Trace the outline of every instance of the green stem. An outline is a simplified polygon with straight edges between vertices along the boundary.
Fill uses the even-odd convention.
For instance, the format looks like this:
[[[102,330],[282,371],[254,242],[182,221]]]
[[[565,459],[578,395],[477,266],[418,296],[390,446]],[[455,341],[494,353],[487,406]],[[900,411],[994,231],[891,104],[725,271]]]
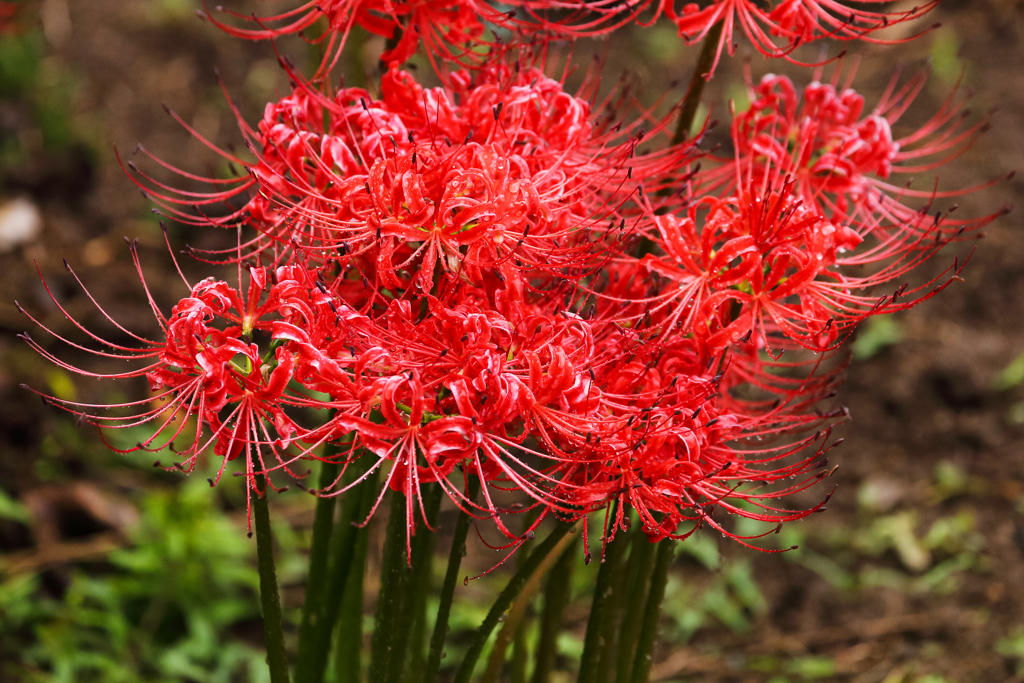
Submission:
[[[432,567],[428,565],[423,582],[423,590],[417,597],[415,604],[415,614],[411,634],[411,644],[406,672],[403,680],[409,683],[422,683],[426,654],[426,637],[427,595],[432,579]]]
[[[267,499],[267,485],[263,474],[255,474],[254,486],[250,493],[250,499],[257,543],[258,570],[260,581],[260,590],[268,664],[271,683],[288,683],[289,675],[284,642],[282,613],[273,554],[273,546]],[[257,489],[262,489],[264,493],[262,497],[257,493]]]
[[[707,75],[711,67],[717,52],[723,28],[723,22],[720,21],[711,28],[705,38],[686,93],[681,103],[681,109],[672,143],[674,145],[683,142],[688,136],[694,121],[705,85],[709,79]]]
[[[524,618],[517,625],[512,641],[511,667],[510,678],[512,683],[527,683],[527,665],[529,658],[529,645],[527,637],[527,631],[529,624],[528,615],[524,614]],[[517,551],[517,567],[521,565],[528,557],[536,540],[528,540],[523,542]],[[532,527],[538,516],[541,509],[539,505],[527,511],[523,516],[523,532]],[[486,670],[484,675],[486,679]]]
[[[392,637],[394,644],[387,677],[387,683],[401,683],[406,669],[406,661],[410,646],[410,637],[419,606],[425,599],[428,589],[427,580],[436,534],[424,523],[416,532],[411,545],[411,567],[407,566],[403,582],[403,587],[399,618],[393,627],[395,631]],[[426,521],[431,526],[435,525],[443,491],[440,485],[431,485],[421,492]],[[421,648],[423,643],[411,643],[412,648]]]
[[[369,672],[369,683],[387,683],[392,661],[396,655],[396,638],[401,611],[407,563],[406,550],[406,496],[396,491],[391,491],[391,506],[382,555],[381,583],[376,610],[376,623],[371,642],[371,656]]]
[[[554,666],[557,654],[558,636],[562,628],[564,612],[570,601],[572,576],[576,561],[575,541],[564,551],[551,571],[545,586],[541,623],[540,637],[538,641],[532,683],[548,683],[550,673]]]
[[[661,603],[664,597],[669,568],[673,560],[676,544],[669,539],[663,539],[658,545],[657,554],[642,625],[639,636],[632,674],[632,683],[647,683],[652,663],[653,647],[657,634]]]
[[[616,585],[616,580],[621,571],[628,539],[626,533],[620,532],[604,548],[604,557],[599,569],[584,641],[584,646],[577,683],[602,683],[607,677],[608,654],[612,650],[614,633]]]
[[[295,675],[296,683],[317,683],[322,677],[322,665],[319,669],[320,676],[316,675],[317,648],[314,641],[319,640],[317,633],[327,628],[328,634],[333,623],[326,620],[326,603],[323,599],[324,589],[328,579],[327,572],[331,537],[333,532],[336,497],[320,497],[317,502],[313,525],[307,582],[298,639],[298,657]],[[318,489],[325,490],[332,486],[339,472],[339,465],[331,462],[321,462]]]
[[[527,637],[527,631],[529,624],[529,618],[524,618],[518,625],[512,639],[512,646],[510,679],[511,683],[527,683],[527,666],[529,655],[529,645]]]
[[[341,607],[344,591],[354,558],[358,529],[352,524],[361,520],[360,511],[363,495],[372,496],[373,483],[365,480],[361,485],[349,491],[342,499],[342,508],[338,527],[331,544],[329,571],[316,592],[306,592],[316,605],[313,609],[315,620],[308,633],[305,651],[300,640],[300,658],[296,670],[296,683],[321,683],[329,658],[332,633]],[[348,464],[344,478],[345,485],[351,483],[364,474],[374,458],[368,456],[357,458]],[[314,525],[314,544],[316,540],[316,529]]]
[[[434,629],[431,639],[429,654],[422,683],[436,683],[445,641],[454,593],[462,559],[466,552],[466,540],[472,517],[464,511],[460,511],[455,529],[446,572],[442,586],[438,611]],[[480,488],[479,478],[470,475],[467,490],[467,496],[470,501],[474,500]]]
[[[526,561],[517,571],[500,594],[477,631],[466,655],[455,674],[454,683],[468,683],[481,653],[491,633],[504,613],[509,608],[527,580],[546,556],[573,527],[572,523],[558,521],[550,534],[530,555]]]
[[[351,525],[366,520],[377,494],[377,472],[373,472],[356,490],[353,504],[356,510],[349,525],[355,530],[355,543],[349,573],[343,589],[339,617],[336,621],[338,632],[335,647],[335,683],[361,683],[361,664],[363,645],[362,628],[365,568],[368,551],[370,526],[358,528]],[[342,520],[347,519],[347,499],[342,503]]]
[[[616,665],[616,683],[629,683],[632,672],[639,630],[642,622],[644,605],[653,562],[653,545],[649,541],[639,524],[635,524],[633,532],[632,545],[627,567],[628,571],[626,590],[628,597],[625,614],[620,628],[619,643]]]
[[[345,83],[348,87],[365,88],[367,84],[366,66],[363,56],[363,50],[366,44],[367,32],[357,23],[353,23],[350,29],[349,37],[345,47],[344,67],[345,73]]]

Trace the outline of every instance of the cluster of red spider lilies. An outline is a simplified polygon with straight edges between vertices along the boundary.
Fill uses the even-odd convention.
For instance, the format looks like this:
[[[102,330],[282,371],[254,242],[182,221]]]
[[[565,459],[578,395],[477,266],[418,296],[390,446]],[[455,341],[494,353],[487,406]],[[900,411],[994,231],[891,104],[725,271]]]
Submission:
[[[866,317],[907,309],[947,286],[963,265],[955,262],[936,278],[908,288],[906,275],[952,241],[970,237],[997,215],[954,219],[953,192],[911,190],[899,176],[932,171],[968,146],[985,123],[970,124],[953,96],[923,125],[901,138],[892,131],[923,85],[923,79],[895,80],[873,107],[839,78],[798,87],[779,75],[748,84],[751,106],[731,120],[732,151],[722,156],[700,149],[707,129],[676,120],[688,101],[659,118],[601,90],[598,64],[573,92],[544,66],[551,41],[606,34],[626,25],[671,20],[688,43],[702,42],[709,64],[693,80],[707,79],[740,30],[764,57],[791,59],[796,47],[816,39],[886,41],[875,32],[922,17],[935,3],[892,14],[851,8],[831,0],[782,0],[768,10],[754,0],[719,0],[679,8],[666,0],[514,0],[509,12],[483,0],[318,0],[266,18],[210,9],[200,15],[236,36],[265,40],[296,32],[323,47],[324,61],[307,79],[286,63],[293,92],[267,107],[256,127],[239,120],[250,157],[217,149],[237,175],[209,179],[150,160],[183,176],[182,190],[129,162],[129,174],[166,215],[178,222],[239,231],[234,250],[191,254],[209,263],[237,263],[237,281],[201,280],[167,315],[154,305],[164,338],[115,343],[81,329],[100,356],[140,361],[139,367],[106,377],[148,379],[152,395],[119,411],[49,399],[106,430],[151,424],[150,435],[128,451],[175,450],[187,472],[209,448],[220,458],[220,472],[241,471],[256,494],[305,476],[309,460],[337,467],[313,492],[326,499],[386,479],[372,510],[389,489],[404,495],[407,557],[416,531],[430,527],[424,492],[440,489],[467,515],[492,522],[517,547],[547,517],[580,521],[604,511],[603,543],[628,527],[633,510],[649,539],[684,538],[705,525],[748,544],[716,510],[778,525],[822,509],[828,490],[811,507],[793,510],[777,500],[829,476],[830,427],[844,412],[822,410],[844,367],[835,350]],[[377,88],[331,87],[331,75],[355,26],[390,40]],[[424,49],[444,85],[426,88],[399,64]],[[531,509],[538,513],[525,529],[508,516]],[[508,508],[508,489],[523,493],[530,503]],[[36,344],[38,350],[67,369],[79,371]]]

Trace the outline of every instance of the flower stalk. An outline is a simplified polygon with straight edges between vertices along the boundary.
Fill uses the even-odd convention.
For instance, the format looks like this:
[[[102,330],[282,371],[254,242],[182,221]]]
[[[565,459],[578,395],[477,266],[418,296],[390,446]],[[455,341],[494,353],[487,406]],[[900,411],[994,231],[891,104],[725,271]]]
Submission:
[[[267,498],[268,490],[264,475],[256,474],[255,484],[250,490],[250,498],[257,545],[258,570],[260,582],[260,591],[268,665],[271,683],[289,683],[289,674],[283,632],[283,620],[273,552],[273,544]]]
[[[508,610],[504,624],[496,639],[485,671],[479,683],[496,683],[500,675],[508,646],[516,636],[522,632],[523,622],[530,604],[544,577],[558,562],[575,540],[573,534],[562,538],[534,569]]]
[[[637,641],[636,652],[633,665],[631,683],[647,683],[653,660],[653,648],[657,635],[661,606],[666,588],[669,568],[674,557],[676,545],[670,541],[664,540],[657,544],[657,552],[640,630]]]
[[[369,683],[389,683],[399,659],[404,665],[404,652],[399,641],[401,626],[404,580],[408,565],[406,553],[406,497],[400,492],[390,491],[391,505],[385,536],[380,574],[381,584],[377,605],[376,624],[371,643],[371,656],[369,668]]]
[[[364,581],[369,540],[369,525],[356,526],[368,517],[377,494],[377,477],[374,472],[367,479],[364,486],[354,491],[354,495],[345,498],[342,502],[342,513],[340,523],[343,527],[352,529],[354,542],[348,574],[343,584],[340,603],[335,648],[335,683],[359,683],[362,679],[362,657],[363,643],[362,630]],[[335,566],[340,566],[345,551],[339,547]],[[343,583],[338,576],[339,585]]]
[[[321,633],[326,631],[328,635],[333,624],[327,617],[327,602],[321,599],[328,580],[328,568],[331,540],[334,529],[334,516],[337,501],[335,497],[319,497],[317,502],[312,532],[306,593],[299,630],[298,657],[295,673],[296,683],[318,683],[322,678],[323,664],[319,664],[321,659],[326,663],[326,650],[322,656],[319,641],[323,640]],[[325,460],[320,467],[318,490],[329,490],[334,484],[339,472],[339,465]]]
[[[606,683],[610,655],[614,649],[614,627],[617,614],[617,598],[621,588],[619,577],[622,573],[629,538],[626,533],[619,533],[615,538],[607,542],[604,548],[604,556],[599,568],[584,640],[584,646],[577,683]]]
[[[578,539],[574,538],[568,546],[561,554],[551,571],[545,586],[543,606],[540,621],[540,633],[537,645],[533,675],[531,679],[531,683],[548,683],[557,655],[558,636],[562,629],[565,610],[571,600],[573,572],[577,558]]]
[[[454,595],[462,560],[466,553],[466,540],[472,519],[464,508],[459,513],[455,528],[446,571],[440,594],[440,601],[434,628],[430,642],[429,652],[423,677],[423,683],[436,683],[444,648],[444,643],[448,630],[448,624]],[[477,477],[469,476],[466,495],[469,501],[474,501],[480,489],[480,483]]]
[[[710,78],[710,71],[719,45],[723,28],[723,22],[718,22],[708,32],[702,44],[686,93],[680,103],[680,111],[672,141],[673,145],[681,143],[686,140],[693,125],[700,103],[705,86]]]
[[[300,632],[300,659],[296,668],[296,683],[320,683],[323,679],[330,653],[331,639],[341,608],[347,583],[355,560],[359,529],[354,525],[362,520],[363,497],[373,497],[374,489],[370,481],[364,486],[350,491],[342,498],[341,513],[330,542],[329,561],[325,561],[324,577],[318,585],[316,591],[306,593],[313,599],[306,602],[316,602],[314,623],[308,631],[304,650]],[[348,463],[344,478],[347,483],[353,482],[365,473],[373,458],[359,457]],[[322,474],[321,483],[329,476],[337,477],[340,465],[334,465],[330,468],[330,474]],[[317,512],[320,513],[320,502],[336,500],[332,497],[319,499]],[[312,545],[316,546],[316,526]],[[312,571],[309,586],[313,586]],[[333,477],[327,484],[333,484]]]
[[[619,634],[619,644],[616,661],[616,683],[630,683],[639,636],[649,587],[654,556],[654,545],[649,542],[641,526],[637,524],[632,527],[632,543],[627,563],[626,592],[628,596]]]
[[[468,683],[482,651],[491,633],[518,595],[529,578],[545,559],[558,545],[560,540],[574,527],[573,523],[558,520],[555,527],[545,539],[530,555],[509,581],[489,610],[487,615],[477,630],[469,648],[454,677],[454,683]]]

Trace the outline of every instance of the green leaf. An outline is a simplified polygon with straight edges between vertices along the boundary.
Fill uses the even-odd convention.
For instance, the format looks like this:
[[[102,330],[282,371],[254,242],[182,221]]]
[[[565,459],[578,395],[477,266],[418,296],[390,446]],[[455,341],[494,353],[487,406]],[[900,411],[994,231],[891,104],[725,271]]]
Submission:
[[[835,675],[835,666],[834,662],[831,658],[819,656],[808,656],[795,659],[787,664],[786,668],[788,673],[794,674],[806,679],[813,679],[828,678]]]
[[[860,360],[866,360],[872,358],[884,348],[899,343],[904,337],[902,326],[890,315],[871,317],[866,324],[859,330],[858,335],[852,346],[852,352],[855,359]]]
[[[29,524],[31,520],[30,514],[25,506],[12,498],[4,491],[0,488],[0,519],[6,519],[16,521],[25,524]]]
[[[994,388],[1001,391],[1010,389],[1019,386],[1024,380],[1024,351],[1008,365],[998,374],[993,383]]]

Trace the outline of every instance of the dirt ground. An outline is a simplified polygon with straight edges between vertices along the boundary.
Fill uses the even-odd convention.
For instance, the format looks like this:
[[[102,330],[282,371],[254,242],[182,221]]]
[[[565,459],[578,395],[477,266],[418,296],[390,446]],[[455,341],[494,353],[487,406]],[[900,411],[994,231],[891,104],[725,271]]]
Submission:
[[[901,339],[854,361],[839,400],[854,418],[839,429],[846,441],[836,453],[838,490],[825,513],[803,524],[804,556],[784,558],[719,544],[724,564],[714,571],[684,552],[675,569],[680,585],[715,587],[728,563],[748,563],[764,599],[739,603],[749,627],[710,617],[688,638],[666,638],[657,654],[654,679],[717,681],[841,680],[862,683],[1023,681],[1016,668],[1024,659],[1024,552],[1024,386],[999,384],[997,378],[1024,350],[1024,248],[1017,211],[992,223],[983,241],[951,247],[932,264],[936,271],[974,251],[961,283],[896,320]],[[24,196],[42,211],[42,233],[0,257],[0,487],[21,499],[50,480],[104,482],[102,469],[66,450],[46,451],[63,418],[18,387],[22,382],[59,391],[66,381],[15,336],[31,326],[14,305],[16,299],[59,332],[70,328],[40,283],[37,266],[69,313],[87,323],[103,324],[62,265],[65,257],[111,315],[142,334],[156,331],[121,237],[139,238],[148,284],[162,304],[181,294],[155,218],[118,165],[113,148],[128,156],[139,142],[174,165],[197,170],[215,157],[163,112],[164,102],[200,133],[223,144],[241,142],[214,73],[214,66],[250,122],[275,90],[287,85],[267,45],[242,43],[197,20],[187,0],[45,0],[38,5],[47,45],[38,76],[47,92],[68,90],[67,105],[60,115],[72,131],[64,144],[52,145],[33,129],[33,105],[8,99],[0,103],[0,133],[28,152],[16,163],[0,167],[0,202]],[[936,73],[914,107],[927,114],[939,105],[962,64],[976,117],[997,106],[990,129],[941,175],[944,186],[969,186],[1003,175],[1024,161],[1024,6],[1007,0],[944,0],[933,17],[944,26],[926,37],[890,50],[865,49],[857,81],[868,92],[881,90],[896,61],[918,69],[930,61]],[[644,57],[636,75],[648,93],[663,93],[668,79],[688,76],[693,49],[677,49],[670,36],[632,31],[608,51],[609,67],[625,66],[630,54]],[[1024,200],[1024,179],[1012,179],[958,200],[961,213],[975,215]],[[708,93],[720,113],[741,82],[742,57],[726,63]],[[20,528],[0,525],[0,552],[29,552],[40,542]],[[172,227],[176,247],[231,238]],[[62,524],[56,533],[63,539],[90,538],[100,526]],[[570,609],[570,624],[582,628],[586,604]],[[966,524],[947,543],[940,531],[956,524]],[[732,583],[725,591],[733,602],[742,591]],[[284,45],[300,57],[305,46]],[[942,575],[931,570],[954,560]],[[769,66],[800,74],[783,64]],[[755,76],[767,67],[754,63]]]

